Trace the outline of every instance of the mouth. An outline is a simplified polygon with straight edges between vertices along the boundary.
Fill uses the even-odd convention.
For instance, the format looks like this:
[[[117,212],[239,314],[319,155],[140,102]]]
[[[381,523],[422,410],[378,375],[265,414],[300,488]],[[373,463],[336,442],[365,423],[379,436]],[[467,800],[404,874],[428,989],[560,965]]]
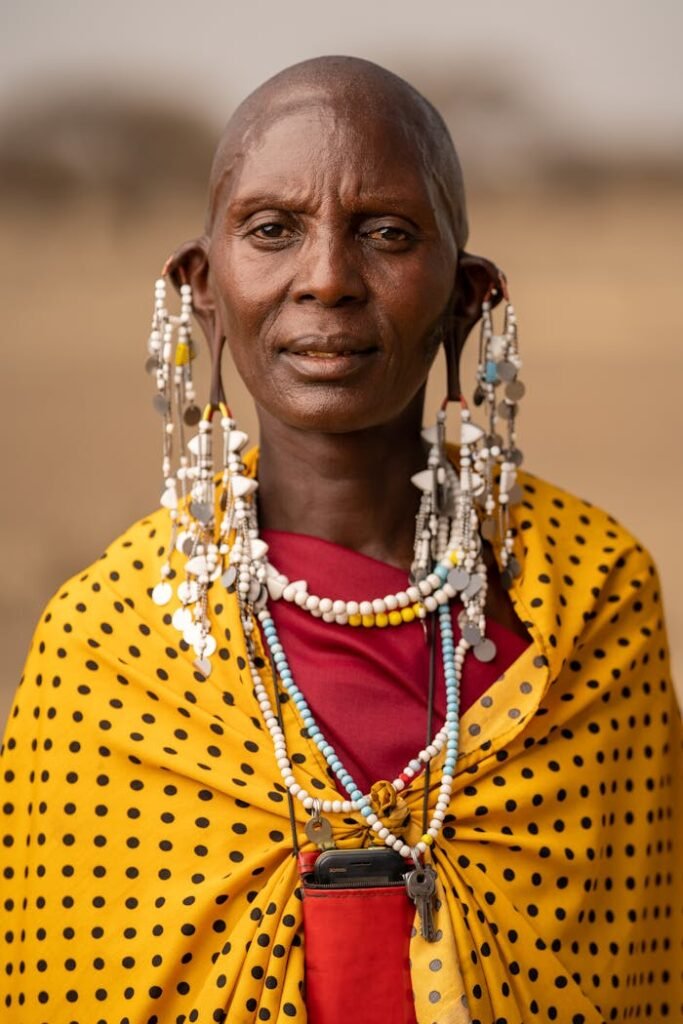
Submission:
[[[328,381],[341,379],[350,376],[367,366],[369,362],[379,354],[379,346],[360,339],[342,335],[326,336],[310,335],[297,338],[280,349],[280,354],[302,376],[310,380]]]

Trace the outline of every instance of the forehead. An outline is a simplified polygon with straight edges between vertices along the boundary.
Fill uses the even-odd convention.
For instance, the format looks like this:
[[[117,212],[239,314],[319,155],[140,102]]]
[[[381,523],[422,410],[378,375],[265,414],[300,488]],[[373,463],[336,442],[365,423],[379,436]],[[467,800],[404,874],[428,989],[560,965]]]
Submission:
[[[317,101],[269,112],[252,123],[227,147],[216,185],[221,194],[221,204],[237,205],[251,197],[281,193],[294,199],[298,190],[313,192],[332,188],[345,197],[393,199],[397,202],[435,204],[436,194],[428,147],[417,126],[399,112],[387,113],[372,109],[370,102],[364,106]]]

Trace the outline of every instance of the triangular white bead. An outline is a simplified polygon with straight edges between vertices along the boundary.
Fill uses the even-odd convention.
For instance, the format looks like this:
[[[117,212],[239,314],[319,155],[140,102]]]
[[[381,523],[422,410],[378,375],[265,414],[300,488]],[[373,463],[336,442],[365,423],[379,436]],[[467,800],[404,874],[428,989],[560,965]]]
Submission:
[[[233,494],[237,497],[243,497],[254,492],[257,488],[258,484],[256,480],[238,475],[230,477],[230,484]]]
[[[420,490],[425,491],[432,491],[434,484],[434,477],[431,469],[425,469],[413,475],[411,478],[412,483]]]
[[[232,430],[229,435],[228,442],[228,447],[230,452],[238,452],[242,450],[248,442],[248,435],[240,430]]]
[[[260,560],[267,554],[269,547],[267,543],[259,538],[251,540],[250,545],[252,558],[255,560]]]
[[[270,597],[274,600],[280,600],[285,586],[277,579],[271,576],[267,578],[266,584]]]
[[[476,443],[484,434],[484,430],[476,424],[469,422],[463,422],[461,426],[460,442],[469,445]]]

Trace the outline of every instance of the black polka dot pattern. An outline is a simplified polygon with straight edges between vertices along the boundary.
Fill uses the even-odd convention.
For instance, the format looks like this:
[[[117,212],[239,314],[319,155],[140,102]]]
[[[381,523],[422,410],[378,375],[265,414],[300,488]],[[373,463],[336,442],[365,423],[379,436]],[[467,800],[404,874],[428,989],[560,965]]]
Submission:
[[[3,1019],[45,1024],[167,1024],[306,1020],[301,903],[285,794],[253,692],[233,597],[212,593],[213,630],[219,644],[210,678],[199,676],[167,613],[151,601],[168,535],[161,511],[135,525],[92,567],[67,583],[51,601],[36,634],[7,728],[1,759],[3,951],[0,994]],[[568,1024],[682,1019],[680,925],[682,852],[674,789],[680,779],[680,721],[670,683],[657,577],[646,552],[606,514],[526,474],[524,500],[514,517],[524,573],[512,593],[517,612],[530,630],[534,644],[461,719],[462,747],[452,804],[433,854],[444,896],[437,917],[445,942],[412,959],[419,1024],[451,1020],[455,1003],[477,1024],[559,1021]],[[282,706],[290,749],[301,783],[327,800],[337,797],[316,747],[306,738],[292,701]],[[366,836],[360,819],[330,816],[339,845],[359,845]],[[420,781],[407,792],[413,842],[419,833],[422,799]],[[449,969],[447,939],[458,967]],[[300,840],[305,816],[297,807]]]

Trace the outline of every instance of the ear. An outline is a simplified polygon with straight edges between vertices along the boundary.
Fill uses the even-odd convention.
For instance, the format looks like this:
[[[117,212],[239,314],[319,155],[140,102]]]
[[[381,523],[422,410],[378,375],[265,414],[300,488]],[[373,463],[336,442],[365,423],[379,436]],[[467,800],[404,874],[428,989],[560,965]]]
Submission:
[[[507,293],[507,283],[503,273],[491,260],[462,251],[459,256],[455,285],[450,312],[444,333],[444,344],[447,366],[448,400],[457,401],[461,394],[459,375],[460,357],[468,336],[481,317],[483,303],[487,298],[492,307],[496,306]]]
[[[168,258],[162,272],[169,276],[177,290],[183,284],[190,284],[192,291],[192,307],[194,315],[200,324],[209,346],[211,357],[211,371],[210,404],[215,407],[226,401],[221,374],[221,361],[225,338],[209,283],[208,236],[203,236],[184,243]]]
[[[166,262],[163,269],[163,274],[168,275],[177,290],[184,284],[190,284],[192,291],[193,311],[210,345],[215,331],[215,306],[208,279],[209,263],[208,259],[209,237],[205,235],[184,243],[176,249]]]

